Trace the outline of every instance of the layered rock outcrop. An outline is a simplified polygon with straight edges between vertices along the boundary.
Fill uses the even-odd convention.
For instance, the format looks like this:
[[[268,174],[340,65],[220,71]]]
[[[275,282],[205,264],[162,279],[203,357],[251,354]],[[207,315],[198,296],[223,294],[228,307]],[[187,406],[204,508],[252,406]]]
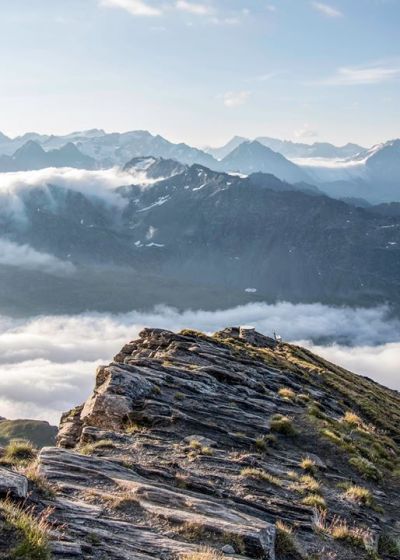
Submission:
[[[55,490],[55,495],[45,503],[55,508],[52,518],[62,528],[62,537],[53,541],[53,557],[123,560],[178,559],[207,545],[229,558],[351,560],[373,558],[392,558],[399,535],[400,493],[399,489],[400,395],[335,366],[298,347],[282,343],[248,329],[231,328],[210,337],[190,330],[179,334],[157,329],[143,329],[138,340],[128,343],[108,366],[98,368],[95,391],[84,404],[63,415],[56,447],[44,448],[39,455],[39,473]]]

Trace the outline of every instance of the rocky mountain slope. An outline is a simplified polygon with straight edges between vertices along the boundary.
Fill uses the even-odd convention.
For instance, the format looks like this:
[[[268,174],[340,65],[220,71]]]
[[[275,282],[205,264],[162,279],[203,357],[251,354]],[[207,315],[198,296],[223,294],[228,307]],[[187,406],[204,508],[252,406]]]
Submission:
[[[242,143],[222,159],[219,166],[221,170],[231,172],[239,172],[247,175],[257,172],[262,172],[272,174],[280,179],[289,183],[295,183],[311,179],[302,169],[288,160],[282,155],[274,151],[257,141],[247,141]]]
[[[255,301],[272,301],[281,300],[356,305],[399,303],[400,260],[398,256],[400,244],[400,219],[398,215],[374,212],[372,208],[360,208],[329,198],[306,184],[291,185],[266,174],[254,174],[246,178],[213,171],[198,165],[190,166],[155,158],[136,158],[125,168],[131,175],[132,184],[104,191],[100,181],[81,185],[53,184],[18,186],[17,192],[3,191],[0,212],[0,241],[4,247],[0,259],[0,299],[3,313],[79,312],[84,310],[123,311],[129,308],[145,309],[161,303],[177,306],[213,309]],[[138,171],[147,177],[147,183],[137,182]],[[39,263],[59,259],[49,268]]]
[[[184,331],[179,334],[157,329],[144,329],[139,339],[126,344],[110,365],[98,368],[95,390],[86,403],[62,415],[57,447],[44,448],[39,454],[36,466],[28,471],[32,523],[47,514],[42,552],[51,547],[53,558],[127,560],[168,559],[203,560],[231,559],[326,560],[398,559],[400,530],[399,450],[400,394],[329,363],[299,347],[274,341],[247,328],[229,328],[210,337],[196,331]],[[5,555],[25,533],[15,532],[15,519],[9,512],[28,488],[24,476],[5,469],[0,470],[0,491],[13,490],[14,502],[0,502],[0,530],[14,531]],[[23,558],[48,558],[44,555]]]

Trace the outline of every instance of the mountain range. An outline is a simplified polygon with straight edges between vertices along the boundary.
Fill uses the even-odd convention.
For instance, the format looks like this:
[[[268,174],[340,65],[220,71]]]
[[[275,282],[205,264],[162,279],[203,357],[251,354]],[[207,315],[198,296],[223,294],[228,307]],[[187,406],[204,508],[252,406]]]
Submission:
[[[87,169],[93,169],[97,166],[95,159],[81,153],[77,147],[71,141],[58,149],[53,149],[46,151],[36,141],[29,140],[19,148],[12,156],[4,155],[0,155],[0,172],[10,172],[36,170],[51,167],[67,167]]]
[[[247,174],[258,172],[273,174],[282,180],[294,183],[303,182],[314,185],[329,195],[340,199],[345,198],[360,199],[360,204],[400,201],[400,140],[394,140],[367,149],[355,144],[348,144],[339,148],[327,143],[303,144],[263,137],[251,141],[240,137],[235,137],[223,147],[206,151],[195,148],[183,143],[175,144],[158,135],[153,135],[146,131],[135,131],[123,133],[106,133],[101,130],[95,129],[83,132],[76,132],[65,136],[43,135],[31,133],[12,139],[0,135],[0,171],[17,171],[55,167],[72,167],[84,169],[104,169],[124,165],[134,157],[153,156],[157,158],[172,159],[186,165],[200,164],[214,171]]]
[[[102,199],[100,188],[90,179],[90,188],[58,184],[47,178],[45,184],[23,188],[18,183],[18,191],[3,195],[0,213],[0,240],[3,244],[3,254],[0,258],[0,290],[1,312],[11,314],[55,312],[75,312],[87,310],[122,311],[127,308],[147,309],[159,303],[185,308],[215,309],[256,301],[320,302],[333,304],[364,305],[390,302],[395,306],[399,305],[400,249],[400,217],[388,204],[361,208],[329,197],[303,182],[293,185],[266,174],[259,173],[244,177],[214,171],[199,165],[184,165],[178,162],[151,157],[134,159],[125,166],[125,184],[108,190]]]
[[[272,150],[281,154],[288,158],[345,158],[354,157],[367,149],[354,143],[349,143],[343,146],[338,147],[330,143],[318,142],[312,144],[298,143],[290,141],[261,136],[254,139]],[[235,136],[223,146],[216,148],[206,148],[207,152],[217,159],[222,159],[243,142],[250,141],[249,139],[239,136]]]

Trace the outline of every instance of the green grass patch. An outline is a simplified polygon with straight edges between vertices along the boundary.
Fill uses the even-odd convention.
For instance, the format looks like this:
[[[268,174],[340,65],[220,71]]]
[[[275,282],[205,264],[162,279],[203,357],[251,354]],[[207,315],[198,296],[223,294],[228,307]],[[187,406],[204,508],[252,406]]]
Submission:
[[[50,560],[50,556],[48,536],[50,527],[49,518],[52,511],[48,509],[36,517],[34,513],[33,509],[25,509],[20,505],[16,505],[8,498],[0,502],[0,509],[4,516],[7,523],[15,529],[21,537],[18,544],[11,552],[10,560]]]
[[[297,433],[293,425],[293,420],[286,416],[279,414],[275,414],[271,419],[270,423],[270,427],[271,431],[277,433],[289,436],[293,436]]]

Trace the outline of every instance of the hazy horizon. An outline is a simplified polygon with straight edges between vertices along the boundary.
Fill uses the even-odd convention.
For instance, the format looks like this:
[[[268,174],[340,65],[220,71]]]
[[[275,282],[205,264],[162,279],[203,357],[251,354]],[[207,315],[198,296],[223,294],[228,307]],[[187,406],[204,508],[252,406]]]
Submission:
[[[274,136],[267,132],[254,136],[247,136],[237,133],[227,136],[218,144],[212,144],[212,142],[208,142],[200,144],[192,143],[183,138],[176,138],[172,139],[168,136],[164,137],[175,144],[184,143],[200,149],[211,148],[218,148],[223,146],[236,137],[241,137],[245,140],[255,140],[261,137],[266,137],[284,141],[308,145],[312,145],[316,143],[328,143],[340,147],[349,144],[358,144],[350,138],[340,143],[336,143],[328,138],[297,138],[295,137],[291,138],[280,135]],[[162,135],[156,130],[151,130],[148,128],[112,129],[106,129],[96,126],[92,128],[65,129],[57,132],[46,130],[23,130],[14,135],[10,134],[5,130],[0,130],[0,132],[12,140],[23,137],[30,134],[39,134],[45,136],[58,136],[63,137],[70,136],[77,133],[83,133],[96,130],[109,134],[125,134],[131,132],[136,132],[140,131],[149,132],[152,136]],[[369,144],[363,144],[363,148],[369,148],[398,138],[388,138]]]
[[[341,145],[349,141],[364,145],[372,145],[398,136],[400,127],[399,100],[400,56],[397,39],[400,3],[389,0],[342,0],[310,1],[206,0],[72,0],[66,4],[45,0],[34,6],[27,0],[20,0],[2,8],[0,27],[2,42],[8,47],[1,50],[0,102],[3,109],[0,121],[0,130],[14,136],[29,130],[59,134],[66,131],[99,127],[110,130],[150,129],[176,142],[183,140],[192,145],[221,145],[235,134],[251,137],[263,135],[294,140],[324,140]]]

